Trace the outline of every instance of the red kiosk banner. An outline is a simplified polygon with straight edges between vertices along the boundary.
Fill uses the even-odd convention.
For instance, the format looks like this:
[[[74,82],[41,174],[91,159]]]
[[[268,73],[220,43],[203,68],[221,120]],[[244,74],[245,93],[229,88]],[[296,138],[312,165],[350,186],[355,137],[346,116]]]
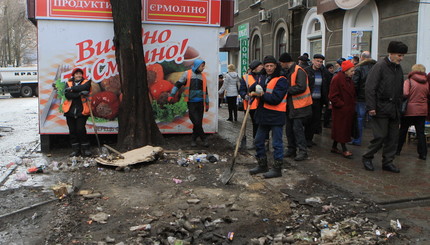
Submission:
[[[145,23],[155,22],[153,23],[169,23],[216,26],[220,26],[220,20],[221,0],[142,0],[142,21]],[[73,19],[80,20],[103,21],[112,20],[112,12],[111,5],[109,0],[40,0],[36,2],[36,19]]]

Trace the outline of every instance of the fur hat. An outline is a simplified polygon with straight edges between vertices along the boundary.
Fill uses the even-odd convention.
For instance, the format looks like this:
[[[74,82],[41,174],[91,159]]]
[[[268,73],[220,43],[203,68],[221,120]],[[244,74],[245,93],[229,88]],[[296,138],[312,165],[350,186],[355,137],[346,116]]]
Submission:
[[[274,56],[268,55],[269,56],[265,56],[263,60],[263,62],[264,64],[271,63],[277,64],[277,61]]]
[[[343,62],[342,63],[341,67],[343,72],[344,72],[354,67],[354,64],[350,61],[352,60],[348,60]]]
[[[282,53],[279,58],[279,61],[282,62],[289,62],[293,61],[293,60],[290,54],[286,53]]]
[[[306,57],[308,56],[301,55],[303,56],[299,56],[298,59],[298,60],[303,61],[308,61],[310,60]]]
[[[262,64],[262,62],[258,60],[254,60],[249,64],[249,68],[252,70],[253,70],[258,67],[258,66]]]
[[[388,46],[387,51],[389,53],[406,54],[408,51],[408,46],[402,42],[398,41],[391,41]]]

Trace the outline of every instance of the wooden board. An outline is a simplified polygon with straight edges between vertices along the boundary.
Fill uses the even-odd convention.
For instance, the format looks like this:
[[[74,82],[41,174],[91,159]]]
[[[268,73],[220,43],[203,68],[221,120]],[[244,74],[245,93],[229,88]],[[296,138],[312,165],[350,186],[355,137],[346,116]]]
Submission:
[[[160,156],[163,154],[163,148],[159,147],[147,146],[143,146],[145,147],[138,148],[121,154],[125,158],[123,159],[116,159],[111,161],[103,158],[99,157],[94,160],[99,163],[105,165],[121,167],[125,167],[131,165],[144,162],[150,162],[155,160]]]

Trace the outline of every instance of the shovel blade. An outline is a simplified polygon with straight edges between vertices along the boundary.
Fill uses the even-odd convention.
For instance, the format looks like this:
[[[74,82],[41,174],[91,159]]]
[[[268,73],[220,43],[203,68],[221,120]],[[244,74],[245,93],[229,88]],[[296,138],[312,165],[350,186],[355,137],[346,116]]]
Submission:
[[[236,171],[232,168],[229,168],[225,170],[220,179],[221,179],[221,181],[224,185],[228,184],[231,179],[233,176],[235,172]]]

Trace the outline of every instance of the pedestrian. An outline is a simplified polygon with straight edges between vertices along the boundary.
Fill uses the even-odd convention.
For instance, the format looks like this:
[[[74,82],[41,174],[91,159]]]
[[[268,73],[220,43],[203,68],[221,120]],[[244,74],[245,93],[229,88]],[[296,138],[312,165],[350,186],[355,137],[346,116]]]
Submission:
[[[266,56],[263,61],[264,65],[264,69],[263,73],[259,78],[257,82],[252,85],[249,89],[251,91],[250,95],[259,99],[259,103],[255,113],[255,120],[258,125],[255,141],[256,151],[256,157],[258,162],[258,166],[250,170],[251,175],[262,173],[264,178],[273,178],[282,176],[283,152],[283,137],[282,133],[286,118],[286,100],[288,85],[286,78],[280,75],[281,71],[281,68],[273,56]],[[270,170],[268,172],[268,162],[265,144],[267,136],[271,130],[272,136],[273,155],[274,161]]]
[[[251,118],[252,124],[253,139],[255,140],[256,132],[257,134],[258,125],[254,118],[258,103],[259,98],[252,98],[252,101],[250,97],[249,87],[253,85],[257,81],[260,74],[264,67],[261,61],[255,60],[249,64],[249,68],[247,73],[243,75],[240,85],[239,93],[244,103],[244,107],[245,113],[249,103],[250,103],[250,107],[249,114]],[[246,136],[244,136],[241,143],[241,147],[243,150],[246,146]],[[256,145],[252,145],[249,149],[254,149]]]
[[[355,109],[356,97],[354,85],[352,79],[354,72],[354,65],[350,60],[342,62],[341,68],[343,69],[334,76],[330,85],[329,98],[332,104],[332,128],[331,136],[333,140],[331,151],[333,153],[341,154],[346,158],[352,159],[352,153],[346,148],[346,143],[351,141],[354,120],[355,118]],[[338,143],[341,143],[342,150],[340,151],[337,147]]]
[[[382,170],[398,173],[401,171],[392,163],[395,157],[399,135],[400,111],[403,98],[403,72],[400,64],[408,50],[408,46],[402,42],[398,41],[391,41],[388,46],[387,52],[388,54],[385,58],[377,62],[372,68],[369,73],[366,81],[365,92],[366,109],[371,118],[370,123],[373,134],[373,138],[370,143],[367,151],[363,156],[362,161],[365,169],[369,171],[375,171],[372,160],[377,152],[382,148]]]
[[[279,59],[283,72],[289,83],[287,95],[286,124],[286,134],[288,142],[288,149],[284,157],[294,157],[294,161],[302,161],[308,159],[307,146],[304,129],[305,122],[312,116],[312,99],[307,74],[304,69],[298,65],[292,60],[291,55],[287,53],[284,53],[280,55]]]
[[[328,99],[328,101],[324,108],[324,117],[323,115],[324,120],[323,127],[326,128],[331,128],[331,124],[330,126],[331,120],[332,106],[330,101]],[[327,64],[326,64],[325,68],[328,83],[327,85],[329,89],[330,85],[332,79],[335,74],[334,75],[335,68],[333,64],[329,63]]]
[[[219,74],[218,79],[218,89],[222,89],[220,88],[222,87],[224,82],[224,78],[223,74]],[[219,94],[218,103],[218,107],[221,108],[221,105],[224,99],[224,94]]]
[[[309,66],[309,61],[310,61],[308,57],[309,56],[303,55],[301,56],[299,56],[298,59],[298,64],[300,67],[305,68]]]
[[[90,144],[85,126],[90,114],[89,102],[87,102],[91,87],[91,81],[85,78],[85,72],[80,68],[75,68],[71,74],[71,78],[67,81],[65,89],[65,95],[66,99],[62,105],[62,109],[66,118],[67,123],[69,130],[70,144],[71,142],[72,150],[71,157],[82,155],[88,157],[92,155],[90,148]]]
[[[406,112],[401,118],[399,138],[397,150],[397,155],[400,155],[408,130],[411,125],[415,125],[416,135],[418,141],[417,148],[418,158],[422,160],[426,160],[427,152],[427,146],[425,132],[425,122],[428,111],[429,86],[426,73],[426,68],[420,64],[416,64],[412,66],[411,72],[408,74],[408,78],[405,82],[404,80],[403,91],[404,98],[408,100]]]
[[[312,96],[312,115],[310,119],[306,122],[305,129],[305,135],[307,143],[307,147],[311,147],[317,144],[313,140],[314,134],[320,134],[322,131],[322,126],[321,122],[322,112],[323,106],[328,104],[328,99],[329,83],[328,79],[327,74],[324,69],[323,64],[325,57],[321,54],[315,54],[312,61],[312,65],[305,68],[308,78],[310,91]]]
[[[337,58],[334,69],[334,74],[336,74],[342,70],[341,65],[343,61],[346,61],[346,59],[342,57],[338,59]]]
[[[372,59],[369,51],[364,51],[361,55],[361,62],[357,65],[354,73],[353,80],[356,92],[357,98],[356,108],[355,108],[357,115],[357,137],[353,139],[350,143],[352,145],[361,146],[362,142],[362,136],[366,114],[365,93],[365,86],[366,80],[370,70],[376,62],[376,61]]]
[[[225,91],[228,106],[229,116],[227,120],[228,121],[237,121],[237,112],[238,110],[237,105],[238,89],[240,85],[240,78],[238,74],[235,70],[235,66],[233,64],[229,64],[227,68],[228,68],[228,72],[225,74],[223,86],[219,89],[218,93],[223,95]]]
[[[204,147],[209,147],[209,142],[208,144],[207,138],[203,129],[203,116],[205,111],[206,113],[209,109],[209,98],[207,88],[207,80],[205,74],[202,73],[205,68],[205,61],[200,59],[196,59],[193,64],[192,69],[185,71],[179,80],[175,84],[167,100],[172,103],[175,95],[180,88],[184,85],[184,99],[187,103],[189,115],[189,117],[193,125],[193,128],[191,146],[193,147],[197,146],[196,140],[199,138],[201,139]]]

